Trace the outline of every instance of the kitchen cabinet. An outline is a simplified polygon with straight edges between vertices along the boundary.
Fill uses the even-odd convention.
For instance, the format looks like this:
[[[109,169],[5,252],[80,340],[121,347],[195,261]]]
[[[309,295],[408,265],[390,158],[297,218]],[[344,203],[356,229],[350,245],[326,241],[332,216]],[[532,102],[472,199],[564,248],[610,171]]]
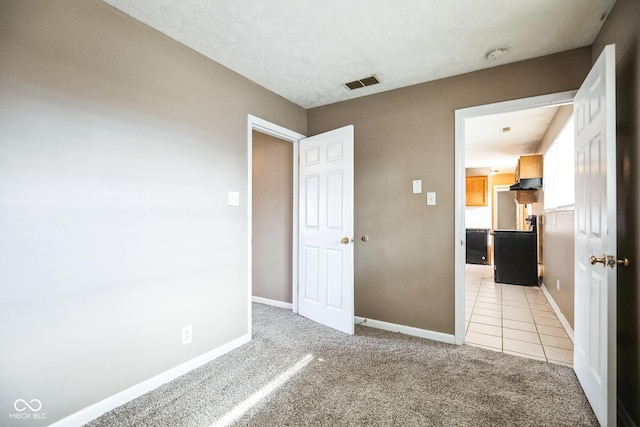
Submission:
[[[494,254],[494,282],[501,283],[521,285],[538,285],[537,246],[537,233],[534,231],[510,230],[493,230]]]
[[[520,179],[541,178],[543,177],[543,155],[528,155],[526,156],[520,156],[516,166],[515,177],[516,182],[520,182]]]
[[[466,206],[488,206],[488,176],[468,176],[466,179]]]
[[[519,204],[529,204],[538,202],[539,193],[538,188],[541,186],[543,173],[543,155],[529,155],[525,156],[520,156],[516,166],[515,177],[517,184],[510,187],[514,194],[514,199]]]
[[[521,204],[529,204],[538,202],[539,194],[539,190],[517,190],[513,192],[516,203]]]

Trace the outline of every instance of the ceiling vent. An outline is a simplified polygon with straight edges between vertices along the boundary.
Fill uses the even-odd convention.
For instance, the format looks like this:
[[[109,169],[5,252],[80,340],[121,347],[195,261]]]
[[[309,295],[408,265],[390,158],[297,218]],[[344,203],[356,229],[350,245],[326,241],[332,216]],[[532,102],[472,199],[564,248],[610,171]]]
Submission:
[[[346,83],[344,83],[344,86],[348,88],[349,90],[353,90],[373,85],[378,84],[379,82],[378,78],[374,75],[367,77],[361,79]]]

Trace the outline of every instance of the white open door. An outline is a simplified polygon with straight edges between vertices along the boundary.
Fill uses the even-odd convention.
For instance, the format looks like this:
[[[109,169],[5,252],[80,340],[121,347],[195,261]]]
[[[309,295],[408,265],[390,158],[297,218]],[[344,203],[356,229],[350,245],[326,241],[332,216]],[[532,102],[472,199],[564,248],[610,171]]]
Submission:
[[[305,317],[349,334],[354,334],[354,251],[353,244],[354,130],[352,125],[301,140],[299,148],[299,281],[298,312]]]
[[[604,50],[575,97],[574,111],[575,119],[576,202],[575,211],[575,315],[574,370],[599,421],[602,426],[616,426],[616,202],[615,48],[610,44]]]

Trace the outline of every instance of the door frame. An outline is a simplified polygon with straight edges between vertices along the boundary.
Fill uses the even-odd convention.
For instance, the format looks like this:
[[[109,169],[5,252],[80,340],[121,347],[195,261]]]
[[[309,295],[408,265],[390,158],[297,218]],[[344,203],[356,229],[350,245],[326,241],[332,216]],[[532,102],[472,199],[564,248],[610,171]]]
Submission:
[[[252,168],[253,152],[253,131],[257,131],[291,143],[293,144],[293,197],[292,212],[293,216],[292,233],[292,309],[294,313],[298,313],[298,193],[298,163],[299,141],[307,137],[306,136],[255,116],[248,114],[247,119],[247,237],[247,245],[248,249],[247,256],[248,263],[247,268],[248,304],[248,332],[250,336],[252,332],[252,230],[252,178],[253,172]]]
[[[454,342],[459,345],[464,344],[465,330],[465,250],[466,246],[465,223],[465,120],[471,118],[493,114],[511,112],[525,109],[573,103],[576,90],[500,102],[455,110],[454,157],[454,189],[455,193],[454,202],[455,207],[454,220],[454,240],[455,254],[454,271],[455,293],[454,302],[455,308]]]
[[[492,217],[492,228],[497,228],[498,222],[498,193],[502,192],[509,191],[510,185],[506,184],[493,185],[493,191],[492,198],[493,196]],[[516,212],[516,223],[518,219],[518,212]]]

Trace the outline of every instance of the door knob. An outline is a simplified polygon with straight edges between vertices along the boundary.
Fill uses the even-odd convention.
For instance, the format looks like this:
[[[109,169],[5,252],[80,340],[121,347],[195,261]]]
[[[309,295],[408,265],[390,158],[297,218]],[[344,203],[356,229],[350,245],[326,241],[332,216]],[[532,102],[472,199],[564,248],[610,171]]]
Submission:
[[[616,265],[620,265],[626,267],[628,267],[630,263],[628,259],[624,257],[618,260],[613,256],[609,255],[610,256],[602,255],[599,259],[592,255],[590,258],[590,265],[594,265],[597,263],[601,263],[604,267],[608,266],[613,269]]]
[[[616,260],[616,263],[625,266],[623,267],[628,267],[630,263],[630,261],[625,257],[624,257],[620,260]]]
[[[343,237],[340,242],[340,243],[344,245],[348,245],[350,241],[349,237]]]
[[[625,256],[621,259],[617,260],[614,256],[607,256],[608,260],[607,264],[613,269],[617,265],[621,265],[625,267],[628,267],[630,263],[628,259]]]

